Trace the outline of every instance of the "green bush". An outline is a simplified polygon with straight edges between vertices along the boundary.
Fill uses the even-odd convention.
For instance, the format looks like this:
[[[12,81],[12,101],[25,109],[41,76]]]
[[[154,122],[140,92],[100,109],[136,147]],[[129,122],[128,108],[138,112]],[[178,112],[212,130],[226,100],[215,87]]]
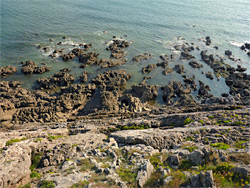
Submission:
[[[131,168],[127,168],[121,167],[117,170],[117,173],[120,177],[122,181],[125,181],[129,183],[130,184],[132,184],[136,182],[137,172],[137,170],[132,170]]]
[[[40,188],[55,188],[55,183],[53,181],[49,181],[45,180],[40,183]]]
[[[218,149],[221,149],[226,150],[231,147],[230,146],[230,145],[220,142],[218,143],[211,144],[209,145]]]
[[[244,140],[242,141],[237,141],[235,145],[236,147],[240,149],[244,149],[246,146],[241,145],[245,143],[248,141]]]
[[[28,140],[26,139],[28,138],[24,137],[21,139],[11,139],[6,142],[6,146],[12,145],[14,143],[19,142],[24,140]]]
[[[41,178],[41,174],[38,173],[34,171],[32,171],[30,175],[30,178]]]
[[[194,121],[195,120],[193,120],[189,117],[184,120],[184,125],[190,124],[190,123]]]
[[[40,163],[41,158],[41,154],[36,154],[32,156],[31,159],[31,166],[30,167],[31,171],[34,171],[34,169],[38,168],[38,167]]]
[[[29,183],[23,186],[19,186],[18,188],[31,188],[31,184]]]

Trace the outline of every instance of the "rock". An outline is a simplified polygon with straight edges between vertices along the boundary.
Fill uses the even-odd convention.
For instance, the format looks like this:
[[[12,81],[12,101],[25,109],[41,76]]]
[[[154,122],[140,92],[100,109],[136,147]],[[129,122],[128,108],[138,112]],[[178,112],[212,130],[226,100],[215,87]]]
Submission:
[[[225,53],[225,55],[230,56],[232,55],[232,52],[230,50],[226,50]]]
[[[73,81],[74,83],[74,77],[75,76],[71,75],[63,70],[61,70],[61,71],[52,76],[51,76],[47,78],[42,78],[37,80],[37,84],[38,83],[40,88],[43,89],[52,89],[61,86],[69,86]]]
[[[240,72],[244,72],[248,69],[246,68],[241,67],[241,65],[237,65],[237,67],[236,71]]]
[[[170,167],[175,168],[173,169],[177,169],[180,162],[178,154],[173,154],[175,155],[170,155],[168,158],[169,163]]]
[[[206,44],[208,47],[211,43],[211,40],[209,36],[207,36],[206,39]]]
[[[0,67],[0,78],[4,78],[7,77],[12,74],[16,72],[17,72],[17,68],[13,66],[7,66],[3,67]]]
[[[79,57],[79,62],[84,64],[85,65],[98,65],[100,61],[98,59],[99,54],[94,52],[89,52],[91,53],[84,54],[80,54]]]
[[[246,43],[244,44],[246,49],[250,50],[250,43]]]
[[[203,165],[205,161],[204,160],[204,153],[200,150],[196,150],[192,152],[191,152],[189,156],[189,160],[192,165]]]
[[[187,52],[181,52],[181,56],[180,59],[185,59],[188,60],[196,58],[195,57]]]
[[[163,181],[164,186],[165,185],[167,185],[173,180],[173,176],[167,176]]]
[[[181,74],[185,73],[184,66],[182,65],[174,65],[176,66],[172,69],[174,70],[178,73]]]
[[[140,85],[133,85],[132,88],[131,92],[133,96],[133,97],[137,97],[144,103],[151,100],[155,100],[158,95],[158,92],[159,86],[155,85],[142,85],[138,84]]]
[[[203,68],[203,65],[199,64],[196,60],[193,60],[189,62],[189,65],[194,68]]]
[[[25,144],[19,143],[18,143],[8,147],[7,150],[3,150],[0,156],[0,161],[1,165],[0,172],[0,186],[3,187],[11,187],[21,185],[19,186],[24,185],[30,182],[30,177],[31,169],[30,171],[31,159],[31,151],[30,147]]]
[[[197,175],[193,175],[191,178],[191,186],[194,187],[210,187],[214,188],[216,187],[215,184],[213,176],[212,170],[211,170],[204,172],[199,172],[201,173]]]
[[[101,59],[100,62],[101,67],[103,68],[114,67],[125,63],[127,61],[124,59],[115,59],[117,60],[111,59],[105,60]]]
[[[80,78],[80,82],[85,83],[87,82],[87,80],[89,73],[86,71],[85,71],[81,74]]]
[[[210,72],[205,73],[206,77],[210,79],[211,80],[213,80],[214,79],[213,74],[213,73],[209,71]]]
[[[181,142],[182,140],[181,135],[184,133],[178,132],[174,132],[166,130],[152,129],[147,129],[145,130],[134,130],[118,131],[110,134],[110,137],[114,138],[118,144],[134,145],[139,144],[143,144],[148,146],[152,146],[154,148],[159,149],[163,149],[172,147],[177,144]]]
[[[160,66],[165,69],[168,68],[168,62],[166,61],[162,61],[164,62],[158,63],[155,65],[159,67]]]
[[[166,75],[172,73],[173,71],[174,70],[170,68],[166,68],[168,69],[162,71],[162,74]]]
[[[143,60],[148,60],[152,58],[152,55],[151,54],[146,52],[146,53],[135,56],[132,60],[133,61],[139,62]]]
[[[124,58],[127,54],[124,50],[116,49],[112,51],[111,56],[112,57],[118,59]]]
[[[108,42],[110,43],[108,47],[107,46],[106,50],[111,51],[113,51],[118,50],[122,48],[126,48],[130,46],[130,43],[128,41],[120,39],[118,39],[115,37],[112,41]]]
[[[140,170],[137,175],[137,178],[136,179],[138,183],[139,187],[143,187],[146,182],[150,177],[153,172],[154,172],[154,168],[152,164],[151,164],[149,160],[146,161],[141,165]]]
[[[229,171],[232,172],[240,174],[245,177],[249,177],[250,175],[250,167],[246,166],[238,166],[236,167],[235,167]]]
[[[22,66],[21,71],[25,74],[41,74],[45,72],[47,72],[51,70],[52,69],[46,66],[42,66],[40,67],[35,64],[36,63],[30,60],[29,60],[24,63],[22,62],[23,65]]]
[[[156,64],[149,64],[149,65],[143,68],[142,69],[142,73],[145,74],[146,72],[149,73],[154,69],[156,68]]]

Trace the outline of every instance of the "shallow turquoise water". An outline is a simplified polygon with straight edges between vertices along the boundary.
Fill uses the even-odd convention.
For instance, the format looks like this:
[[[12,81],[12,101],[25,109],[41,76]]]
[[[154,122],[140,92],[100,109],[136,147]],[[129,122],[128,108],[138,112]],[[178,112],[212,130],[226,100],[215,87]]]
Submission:
[[[25,76],[19,72],[3,80],[18,80],[23,82],[24,87],[30,88],[34,86],[35,81],[37,78],[51,75],[65,67],[71,67],[73,73],[76,77],[82,73],[83,69],[79,69],[79,63],[75,60],[68,62],[62,62],[57,59],[51,59],[36,49],[36,45],[40,44],[43,46],[55,46],[56,42],[63,41],[62,36],[69,36],[68,42],[93,43],[92,51],[97,51],[102,58],[109,58],[109,52],[105,51],[105,41],[111,40],[113,35],[121,37],[127,35],[126,39],[132,42],[131,46],[128,49],[127,63],[121,67],[134,74],[129,85],[140,82],[143,76],[140,72],[142,67],[150,63],[155,63],[159,61],[158,55],[163,54],[170,54],[169,46],[175,42],[178,36],[183,36],[189,43],[193,42],[197,45],[204,47],[204,43],[197,39],[208,36],[211,37],[213,45],[219,46],[218,54],[223,55],[226,49],[230,49],[236,57],[242,59],[239,63],[250,70],[250,64],[249,57],[236,46],[250,40],[250,0],[157,0],[153,1],[145,0],[107,0],[103,1],[99,0],[11,0],[1,0],[1,66],[10,65],[14,65],[20,68],[20,62],[30,59],[38,63],[46,62],[53,70],[43,75],[37,75]],[[177,62],[184,64],[187,70],[187,73],[191,75],[196,74],[197,78],[212,86],[212,92],[217,95],[228,90],[223,79],[210,81],[203,76],[199,71],[195,71],[184,62]],[[148,82],[154,84],[166,85],[171,80],[182,80],[181,76],[175,73],[165,76],[160,73],[162,69],[158,68],[149,74],[155,78]],[[132,57],[144,52],[151,52],[155,58],[147,62],[135,63],[131,61]],[[97,73],[104,72],[98,67],[92,67],[87,69],[93,72],[92,78]],[[236,62],[226,61],[236,67]],[[205,66],[204,71],[212,70]],[[207,50],[216,52],[212,47]],[[49,41],[50,38],[54,39],[54,43]],[[104,30],[109,32],[103,35]],[[173,62],[170,67],[174,66]]]

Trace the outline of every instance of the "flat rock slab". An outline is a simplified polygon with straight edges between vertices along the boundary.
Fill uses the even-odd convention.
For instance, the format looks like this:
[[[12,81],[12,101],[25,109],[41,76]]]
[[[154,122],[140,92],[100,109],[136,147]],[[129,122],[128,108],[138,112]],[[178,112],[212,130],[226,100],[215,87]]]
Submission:
[[[116,132],[109,134],[111,135],[109,136],[114,138],[118,144],[123,145],[131,145],[142,144],[154,147],[156,149],[170,149],[174,146],[181,143],[191,134],[201,129],[205,129],[210,130],[214,128],[219,129],[227,129],[227,127],[203,126],[202,127],[186,128],[177,128],[165,130],[157,129],[132,130],[125,130]]]

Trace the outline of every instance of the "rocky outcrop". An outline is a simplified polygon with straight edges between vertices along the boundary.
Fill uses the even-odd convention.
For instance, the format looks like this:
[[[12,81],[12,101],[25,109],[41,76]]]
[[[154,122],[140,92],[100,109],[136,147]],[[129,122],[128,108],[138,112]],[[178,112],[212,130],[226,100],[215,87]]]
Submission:
[[[213,176],[213,172],[210,170],[209,171],[203,172],[201,172],[201,173],[197,175],[193,175],[191,178],[191,187],[210,187],[214,188],[216,187]]]
[[[189,65],[194,68],[203,68],[203,65],[199,64],[196,60],[193,60],[189,62]]]
[[[51,70],[52,69],[47,66],[40,66],[40,67],[35,64],[36,63],[30,60],[27,61],[23,63],[22,61],[21,64],[23,64],[21,70],[24,74],[41,74],[45,72],[47,72]]]
[[[136,180],[137,180],[139,187],[143,187],[146,182],[150,177],[153,172],[154,172],[154,168],[152,164],[151,164],[149,160],[146,161],[142,164],[138,173],[137,176]]]
[[[185,72],[184,66],[182,65],[174,65],[176,66],[172,69],[174,70],[179,74],[184,74]]]
[[[56,88],[62,86],[69,86],[73,81],[74,83],[74,76],[69,74],[68,72],[70,71],[64,69],[57,73],[53,76],[46,78],[42,78],[37,80],[38,85],[39,83],[39,88],[42,89],[51,89]]]
[[[146,53],[138,55],[134,57],[133,57],[132,61],[140,62],[140,61],[144,60],[148,60],[152,58],[152,57],[151,53],[146,52]]]
[[[159,86],[155,85],[140,84],[138,85],[133,85],[132,88],[131,92],[133,96],[133,97],[137,97],[138,98],[144,103],[151,100],[155,100],[158,95],[158,92]]]
[[[16,72],[17,72],[17,68],[13,66],[7,66],[3,67],[0,67],[0,78],[4,78],[7,77],[12,74]]]
[[[148,73],[149,73],[154,69],[156,68],[156,64],[150,64],[147,66],[142,68],[142,72],[143,74]]]
[[[23,185],[29,182],[30,182],[30,177],[31,169],[30,171],[31,159],[31,153],[32,151],[30,147],[25,145],[26,144],[15,144],[5,149],[7,150],[3,150],[0,156],[0,161],[1,165],[0,170],[0,186],[1,188],[10,187],[16,187],[19,185]]]

